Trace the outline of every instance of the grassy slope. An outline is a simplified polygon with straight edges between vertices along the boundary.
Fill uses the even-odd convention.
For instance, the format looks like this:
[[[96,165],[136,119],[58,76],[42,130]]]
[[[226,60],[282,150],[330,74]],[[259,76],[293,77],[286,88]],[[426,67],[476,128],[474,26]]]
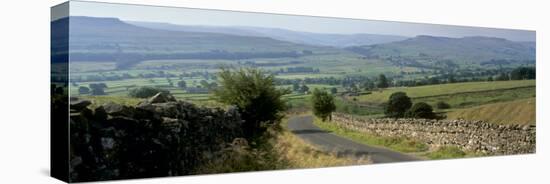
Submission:
[[[522,60],[535,58],[535,52],[533,48],[521,43],[498,38],[482,37],[448,38],[444,37],[424,36],[418,36],[406,40],[388,43],[355,48],[360,53],[364,53],[368,55],[387,56],[398,56],[412,58],[419,58],[418,55],[426,55],[432,58],[447,59],[451,60],[458,64],[467,65],[474,65],[478,63],[492,59],[511,59]],[[421,63],[428,63],[430,62],[420,60]],[[509,52],[509,50],[514,50],[514,52]]]
[[[434,110],[448,113],[448,119],[462,118],[472,120],[481,120],[498,123],[507,123],[534,124],[535,120],[535,108],[534,101],[536,94],[535,80],[528,80],[526,81],[507,81],[485,82],[477,82],[459,83],[413,87],[390,88],[383,91],[357,97],[359,104],[363,104],[362,111],[341,111],[342,103],[338,112],[359,115],[369,115],[360,112],[367,110],[371,110],[368,112],[381,113],[382,103],[386,102],[390,95],[395,92],[400,91],[406,92],[412,99],[414,103],[425,102],[436,108],[437,102],[445,102],[451,105],[451,110]],[[532,99],[533,104],[527,104],[528,100],[523,99]],[[520,100],[520,102],[510,102]]]
[[[413,98],[413,102],[425,102],[435,107],[436,107],[437,102],[443,101],[451,105],[452,108],[468,108],[486,104],[511,101],[520,99],[531,98],[535,96],[536,91],[535,86],[531,87],[520,88],[510,89],[503,89],[487,91],[462,93],[445,95],[433,97],[421,98]]]
[[[215,50],[222,50],[230,52],[283,52],[307,50],[311,50],[315,52],[323,52],[334,49],[292,43],[264,37],[239,36],[223,34],[191,32],[169,31],[143,28],[138,26],[131,25],[114,18],[79,17],[71,16],[71,53],[91,53],[112,54],[118,50],[112,48],[114,44],[126,53],[155,54],[162,54],[185,53],[208,52]]]
[[[368,160],[358,160],[347,158],[339,157],[332,153],[325,153],[321,151],[314,146],[302,140],[292,133],[286,128],[288,123],[288,119],[284,119],[282,122],[283,131],[276,137],[274,146],[277,153],[289,161],[290,167],[295,168],[313,168],[317,167],[338,166],[352,165],[363,164],[367,164],[371,162]]]
[[[374,92],[371,94],[358,97],[359,100],[363,102],[376,103],[382,103],[386,101],[392,93],[400,91],[406,92],[408,96],[414,98],[448,94],[468,92],[477,91],[496,90],[501,89],[521,87],[531,86],[535,86],[535,80],[527,80],[525,81],[506,81],[484,82],[476,82],[458,83],[435,85],[431,85],[415,87],[403,87],[389,88],[380,92]]]
[[[305,142],[286,130],[280,134],[275,141],[275,145],[274,148],[278,155],[279,155],[289,163],[289,168],[313,168],[335,166],[342,166],[362,164],[367,164],[371,161],[367,160],[355,160],[350,158],[346,158],[338,157],[332,153],[325,153],[321,151],[315,147]]]
[[[514,101],[489,104],[471,108],[454,110],[454,111],[447,113],[448,119],[456,119],[481,120],[499,124],[529,124],[534,125],[536,121],[536,98],[529,98],[525,99],[517,100]]]

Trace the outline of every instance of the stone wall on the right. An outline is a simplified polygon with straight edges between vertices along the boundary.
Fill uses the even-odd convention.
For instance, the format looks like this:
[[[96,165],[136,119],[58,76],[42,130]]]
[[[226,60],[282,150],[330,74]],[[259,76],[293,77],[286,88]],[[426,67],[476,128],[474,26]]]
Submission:
[[[332,122],[341,127],[358,131],[382,136],[401,137],[405,137],[417,140],[422,141],[434,148],[442,146],[457,146],[464,150],[482,153],[489,155],[503,155],[518,154],[535,153],[536,149],[536,126],[532,125],[498,125],[480,121],[452,120],[403,119],[394,119],[386,118],[382,119],[362,118],[346,114],[334,113]]]

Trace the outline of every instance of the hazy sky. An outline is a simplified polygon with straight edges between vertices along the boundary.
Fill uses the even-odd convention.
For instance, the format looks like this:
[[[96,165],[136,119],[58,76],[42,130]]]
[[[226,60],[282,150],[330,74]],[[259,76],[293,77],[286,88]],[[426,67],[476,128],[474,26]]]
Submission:
[[[134,5],[70,1],[70,16],[77,16],[108,17],[115,17],[125,21],[137,21],[160,22],[184,25],[240,26],[247,26],[277,28],[308,32],[345,34],[364,33],[409,36],[427,35],[453,37],[476,36],[483,36],[498,37],[516,41],[535,41],[535,31],[529,31],[506,29],[499,29],[472,27],[408,23],[384,21],[378,21],[315,17],[256,13],[249,13],[228,11],[206,10],[183,8],[176,8],[152,6]],[[52,21],[59,17],[56,15],[52,15]]]

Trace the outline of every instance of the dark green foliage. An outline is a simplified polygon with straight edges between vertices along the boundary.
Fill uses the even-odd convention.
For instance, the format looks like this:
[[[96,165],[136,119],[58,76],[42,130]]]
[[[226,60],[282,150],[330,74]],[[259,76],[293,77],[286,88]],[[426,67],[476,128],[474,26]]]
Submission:
[[[293,91],[294,91],[298,92],[300,89],[300,85],[297,83],[293,83],[292,86]]]
[[[336,94],[338,92],[337,88],[333,87],[334,88],[331,88],[330,92],[331,90],[331,94]]]
[[[430,78],[428,82],[430,83],[428,84],[436,85],[434,84],[439,84],[442,82],[438,81],[440,80],[434,77],[433,77],[431,78]]]
[[[442,101],[438,101],[440,102],[437,102],[436,107],[439,109],[447,109],[451,108],[450,104],[447,103]]]
[[[309,91],[309,87],[306,85],[304,84],[300,87],[299,92],[302,93],[308,93]]]
[[[536,79],[536,69],[533,67],[520,67],[513,70],[510,75],[512,81],[513,80],[521,80],[532,79]]]
[[[500,75],[495,79],[498,81],[505,81],[509,80],[509,76],[505,73],[500,73]]]
[[[416,103],[407,111],[405,116],[409,118],[413,118],[432,119],[436,119],[437,117],[435,113],[434,114],[433,109],[429,104],[422,102],[418,102],[420,103]]]
[[[389,87],[389,84],[387,79],[385,75],[384,74],[380,74],[379,78],[378,79],[377,87],[380,88],[385,88]]]
[[[270,125],[276,124],[283,117],[282,113],[286,108],[286,102],[282,100],[282,96],[290,92],[286,90],[277,88],[274,83],[274,75],[269,75],[260,69],[248,68],[233,69],[223,67],[218,75],[218,79],[220,87],[214,90],[214,98],[221,103],[237,106],[244,121],[243,130],[247,138],[255,138],[261,135],[266,129]]]
[[[82,87],[79,87],[78,92],[79,90],[79,94],[89,94],[90,92],[90,88],[84,86],[80,86]]]
[[[456,83],[457,81],[454,76],[455,75],[450,74],[449,77],[448,82],[451,83]]]
[[[371,81],[370,80],[366,80],[362,82],[361,87],[366,90],[371,90],[375,88],[375,84]]]
[[[201,80],[200,83],[201,84],[200,88],[202,88],[210,90],[214,89],[219,85],[215,82],[209,83],[209,82],[205,80]]]
[[[410,98],[403,92],[394,92],[390,97],[385,109],[385,115],[388,117],[399,118],[404,117],[406,111],[412,106],[412,102]]]
[[[130,97],[139,98],[148,98],[153,96],[160,92],[168,94],[169,92],[169,91],[157,88],[147,86],[143,86],[141,87],[135,88],[131,90],[130,91],[128,94]]]
[[[106,95],[106,93],[104,91],[105,88],[107,88],[107,85],[104,83],[91,83],[93,84],[89,84],[89,88],[91,89],[91,95]]]
[[[328,118],[330,120],[332,120],[331,116],[332,112],[336,110],[336,105],[335,107],[334,99],[332,95],[323,90],[316,89],[313,91],[312,100],[313,112],[316,116],[320,118],[324,121]]]
[[[208,89],[210,85],[206,80],[202,80],[200,81],[201,87],[206,88]]]

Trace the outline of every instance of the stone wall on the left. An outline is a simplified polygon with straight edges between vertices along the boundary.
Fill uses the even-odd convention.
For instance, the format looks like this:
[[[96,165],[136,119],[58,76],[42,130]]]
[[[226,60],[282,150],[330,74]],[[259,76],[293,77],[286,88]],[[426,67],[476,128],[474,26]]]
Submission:
[[[90,101],[75,98],[71,98],[70,131],[70,178],[71,182],[168,176],[174,176],[190,174],[197,167],[236,138],[242,137],[241,118],[236,108],[225,110],[218,108],[203,108],[187,102],[175,100],[172,96],[160,93],[134,107],[110,103],[101,105],[93,109],[90,108]]]

